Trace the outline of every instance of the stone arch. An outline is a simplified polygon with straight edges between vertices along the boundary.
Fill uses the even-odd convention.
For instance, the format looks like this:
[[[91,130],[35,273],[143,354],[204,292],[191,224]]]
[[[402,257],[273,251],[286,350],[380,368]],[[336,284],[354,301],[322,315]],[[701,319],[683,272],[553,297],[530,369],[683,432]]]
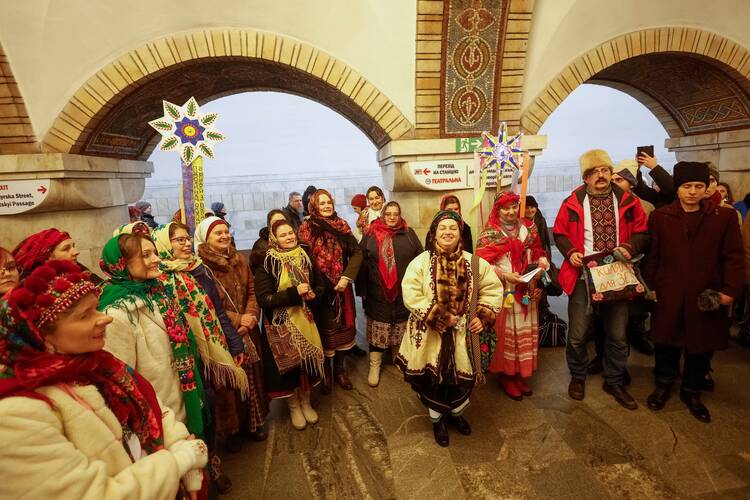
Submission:
[[[626,92],[650,109],[672,137],[698,134],[706,132],[750,127],[750,51],[736,43],[718,34],[691,27],[661,27],[641,30],[622,35],[602,43],[574,60],[550,82],[522,112],[521,122],[523,130],[535,134],[551,114],[573,90],[583,83],[605,85]],[[677,74],[701,79],[702,86],[695,85],[697,91],[687,92],[686,80],[678,80]],[[665,62],[671,66],[661,71]],[[674,71],[671,78],[666,71]],[[653,80],[647,84],[647,76]]]
[[[411,131],[414,127],[393,102],[363,76],[345,63],[306,43],[277,34],[249,29],[224,28],[200,30],[174,34],[148,43],[117,58],[88,79],[67,103],[44,138],[45,149],[60,152],[134,159],[146,159],[159,138],[146,122],[161,115],[161,100],[166,99],[180,104],[193,94],[200,103],[243,91],[272,90],[296,94],[316,101],[337,111],[362,130],[378,147]]]

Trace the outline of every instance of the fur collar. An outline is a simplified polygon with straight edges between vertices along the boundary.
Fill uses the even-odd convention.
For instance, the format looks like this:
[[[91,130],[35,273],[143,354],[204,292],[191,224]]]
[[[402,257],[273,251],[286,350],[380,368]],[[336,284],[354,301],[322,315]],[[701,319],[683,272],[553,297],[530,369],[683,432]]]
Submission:
[[[200,258],[207,266],[213,270],[225,273],[229,272],[234,268],[242,264],[243,256],[232,247],[230,247],[229,256],[226,256],[213,251],[205,243],[198,246],[198,253]]]

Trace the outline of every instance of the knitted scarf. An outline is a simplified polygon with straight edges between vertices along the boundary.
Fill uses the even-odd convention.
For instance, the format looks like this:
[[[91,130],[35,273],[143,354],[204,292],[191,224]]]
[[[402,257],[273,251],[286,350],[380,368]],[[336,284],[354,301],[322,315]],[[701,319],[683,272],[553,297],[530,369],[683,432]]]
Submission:
[[[324,353],[318,329],[311,311],[303,301],[301,305],[274,308],[271,320],[272,325],[285,325],[290,333],[290,343],[299,353],[305,368],[311,374],[323,374]],[[298,245],[291,249],[281,249],[275,236],[270,232],[269,237],[269,248],[264,263],[264,268],[278,283],[277,292],[282,292],[303,283],[310,284],[310,276],[312,272],[312,264],[306,252]]]
[[[243,398],[248,394],[249,387],[246,373],[241,367],[237,366],[228,350],[226,339],[213,303],[190,272],[202,264],[201,259],[193,254],[190,259],[175,259],[169,236],[171,222],[153,229],[152,234],[159,256],[162,260],[160,267],[163,272],[159,279],[163,286],[167,295],[176,299],[196,341],[197,348],[210,379],[219,387],[230,386],[239,390]]]
[[[69,355],[46,352],[43,342],[33,334],[28,322],[5,301],[0,301],[0,380],[0,398],[22,396],[41,400],[53,407],[53,402],[46,396],[34,389],[58,384],[85,385],[94,385],[122,426],[133,432],[146,452],[153,453],[163,448],[163,432],[160,407],[153,389],[147,381],[129,367],[109,353],[103,350],[79,355]]]
[[[126,311],[131,322],[135,324],[129,305],[135,307],[141,300],[152,313],[156,304],[164,322],[166,332],[170,342],[174,359],[174,368],[177,372],[186,412],[186,425],[189,431],[202,438],[204,430],[203,410],[206,406],[202,379],[197,361],[199,357],[195,338],[180,308],[159,280],[153,279],[139,282],[132,279],[127,270],[127,263],[119,248],[118,237],[110,238],[103,250],[100,268],[111,278],[104,287],[99,302],[99,309],[105,312],[110,308],[119,308]]]
[[[370,233],[376,240],[379,254],[378,265],[379,274],[384,296],[388,302],[394,302],[400,291],[400,284],[398,280],[398,272],[393,244],[393,237],[400,232],[404,232],[409,228],[403,218],[399,218],[398,224],[392,227],[387,225],[381,217],[373,222],[370,227]]]

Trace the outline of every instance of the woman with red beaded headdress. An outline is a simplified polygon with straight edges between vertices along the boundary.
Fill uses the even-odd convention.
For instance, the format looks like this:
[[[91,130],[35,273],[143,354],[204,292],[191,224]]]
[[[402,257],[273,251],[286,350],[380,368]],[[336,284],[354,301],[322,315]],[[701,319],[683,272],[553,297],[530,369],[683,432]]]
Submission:
[[[30,235],[20,242],[12,252],[22,278],[27,276],[37,267],[52,259],[72,261],[82,270],[90,274],[89,278],[98,285],[102,280],[98,276],[92,273],[82,264],[78,262],[79,251],[69,233],[53,228],[49,228]]]
[[[546,270],[549,264],[546,254],[542,248],[536,226],[531,220],[519,217],[519,196],[510,192],[504,192],[497,197],[485,228],[478,238],[476,254],[483,258],[493,265],[496,273],[503,283],[505,294],[502,311],[497,316],[495,325],[496,343],[488,371],[500,373],[501,387],[510,398],[520,400],[524,395],[529,396],[533,393],[526,381],[537,367],[538,337],[538,312],[536,302],[539,298],[541,290],[536,287],[538,275],[528,283],[522,280],[522,275],[535,265]]]
[[[192,437],[168,407],[162,407],[151,385],[124,363],[103,350],[109,318],[97,310],[99,289],[70,261],[51,260],[37,268],[8,294],[8,301],[0,301],[0,467],[4,474],[0,486],[0,498],[113,498],[172,499],[177,495],[181,476],[187,489],[193,492],[201,490],[203,468],[207,461],[206,444]]]

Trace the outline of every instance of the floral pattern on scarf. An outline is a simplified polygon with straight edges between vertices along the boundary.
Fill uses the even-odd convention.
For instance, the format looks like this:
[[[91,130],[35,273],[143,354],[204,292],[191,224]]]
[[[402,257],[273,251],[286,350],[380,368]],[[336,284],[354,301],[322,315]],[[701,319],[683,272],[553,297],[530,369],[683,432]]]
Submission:
[[[197,361],[199,355],[195,338],[189,327],[180,307],[159,280],[153,279],[140,282],[132,279],[127,270],[126,261],[120,250],[118,241],[124,234],[110,239],[104,247],[100,264],[102,270],[111,277],[104,287],[99,302],[99,309],[105,312],[112,307],[120,308],[128,311],[129,318],[133,321],[128,304],[134,305],[139,299],[153,312],[155,303],[163,320],[172,349],[174,360],[174,367],[178,376],[186,411],[186,425],[191,433],[203,437],[204,423],[203,411],[206,406],[202,379]]]

